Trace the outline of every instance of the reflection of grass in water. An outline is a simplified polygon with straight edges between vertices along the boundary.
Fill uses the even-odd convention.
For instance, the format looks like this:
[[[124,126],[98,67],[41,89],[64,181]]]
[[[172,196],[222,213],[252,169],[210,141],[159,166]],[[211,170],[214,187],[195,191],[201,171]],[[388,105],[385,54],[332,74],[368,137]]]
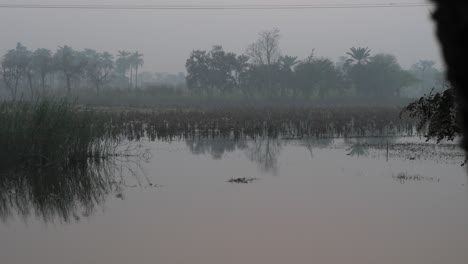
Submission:
[[[385,135],[390,131],[394,133],[404,133],[409,131],[408,126],[411,122],[398,119],[398,112],[390,109],[334,108],[321,108],[266,110],[237,109],[207,112],[194,112],[172,111],[149,113],[136,112],[116,113],[101,113],[85,110],[79,110],[66,100],[43,100],[33,103],[20,102],[0,104],[0,217],[5,219],[15,212],[24,217],[30,216],[33,212],[48,222],[57,217],[64,221],[88,215],[110,194],[123,199],[123,188],[129,186],[121,179],[116,179],[113,160],[126,154],[115,154],[117,143],[124,137],[130,140],[138,140],[142,138],[169,140],[176,138],[234,139],[237,143],[248,138],[256,139],[250,144],[231,144],[230,148],[234,147],[246,149],[249,158],[259,164],[263,171],[277,172],[277,159],[282,146],[278,138],[285,136],[296,138],[357,135],[362,136],[370,134]],[[217,158],[225,149],[221,144],[210,147]]]
[[[26,219],[33,215],[41,218],[46,222],[53,222],[57,220],[67,222],[89,216],[98,206],[102,205],[108,196],[113,195],[118,198],[124,199],[124,187],[155,186],[149,180],[138,175],[139,162],[145,154],[138,148],[128,148],[107,159],[89,159],[68,164],[43,167],[32,166],[17,168],[0,172],[0,216],[4,221],[16,215]],[[126,182],[130,179],[126,176],[133,176],[131,181],[136,181],[136,184],[131,185]]]
[[[24,218],[28,217],[34,212],[36,216],[42,217],[46,221],[52,221],[57,218],[66,222],[72,217],[77,218],[79,214],[84,215],[89,215],[97,204],[101,204],[105,197],[112,189],[110,169],[105,163],[88,162],[78,162],[66,167],[58,166],[50,166],[46,168],[33,168],[19,169],[2,173],[0,179],[0,216],[5,220],[15,212]]]

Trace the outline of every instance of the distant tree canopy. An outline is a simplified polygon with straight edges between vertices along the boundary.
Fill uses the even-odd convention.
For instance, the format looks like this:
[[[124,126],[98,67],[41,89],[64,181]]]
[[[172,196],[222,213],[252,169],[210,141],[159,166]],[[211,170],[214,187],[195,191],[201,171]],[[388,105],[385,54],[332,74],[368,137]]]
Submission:
[[[206,95],[239,93],[246,96],[291,97],[312,98],[310,97],[324,98],[335,95],[378,98],[399,97],[411,87],[416,90],[416,86],[422,82],[434,83],[427,80],[432,79],[437,79],[439,72],[431,65],[424,68],[422,76],[415,70],[406,70],[401,67],[395,56],[388,54],[373,54],[369,48],[353,47],[349,50],[339,63],[334,63],[331,59],[315,57],[314,52],[306,58],[301,60],[294,56],[280,54],[280,32],[276,29],[260,32],[257,40],[248,46],[245,54],[239,55],[229,52],[225,52],[221,46],[214,46],[211,51],[197,50],[193,51],[186,63],[187,77],[187,86],[193,93]]]
[[[348,66],[348,75],[354,86],[358,95],[376,97],[383,96],[387,97],[400,96],[402,88],[413,84],[418,80],[410,72],[402,69],[393,55],[385,54],[377,54],[367,59],[365,63],[359,62]]]
[[[386,54],[373,54],[371,49],[364,47],[352,47],[335,62],[330,59],[316,56],[313,50],[305,59],[283,53],[280,48],[281,35],[278,29],[259,32],[257,40],[248,45],[243,55],[225,51],[221,45],[213,46],[211,50],[193,50],[185,64],[187,74],[184,81],[179,81],[177,94],[189,94],[202,96],[233,95],[268,98],[276,97],[309,100],[313,98],[324,99],[333,97],[380,98],[418,97],[428,92],[434,87],[444,86],[443,74],[434,67],[435,63],[428,60],[422,60],[416,63],[408,70],[402,68],[394,55]],[[63,91],[69,95],[82,88],[90,88],[95,90],[98,95],[103,88],[109,89],[136,90],[143,84],[147,87],[157,83],[152,82],[157,76],[147,72],[139,72],[144,63],[143,55],[138,52],[118,51],[115,57],[108,52],[99,52],[92,49],[76,50],[69,46],[61,46],[54,52],[47,49],[39,49],[31,51],[19,42],[15,49],[9,50],[1,59],[1,71],[3,81],[0,85],[13,99],[30,94],[31,98],[45,94],[49,91]]]
[[[107,52],[100,52],[90,49],[86,49],[82,51],[78,51],[69,46],[63,46],[58,48],[55,53],[47,49],[42,48],[32,51],[20,43],[18,43],[15,49],[9,50],[3,57],[1,61],[1,68],[3,83],[13,100],[17,99],[19,91],[28,91],[32,98],[33,97],[46,94],[47,90],[54,86],[64,88],[66,88],[66,92],[69,96],[72,91],[73,87],[94,87],[98,95],[101,88],[112,80],[117,80],[120,85],[131,88],[136,88],[138,84],[138,69],[144,62],[141,54],[137,52],[120,51],[118,55],[118,59],[114,61],[114,56]]]
[[[214,46],[212,50],[208,52],[204,51],[193,51],[186,63],[186,67],[188,72],[187,81],[188,87],[196,93],[210,95],[217,91],[224,93],[232,92],[238,85],[239,77],[245,69],[243,67],[243,60],[242,56],[238,58],[234,53],[226,53],[221,46]]]

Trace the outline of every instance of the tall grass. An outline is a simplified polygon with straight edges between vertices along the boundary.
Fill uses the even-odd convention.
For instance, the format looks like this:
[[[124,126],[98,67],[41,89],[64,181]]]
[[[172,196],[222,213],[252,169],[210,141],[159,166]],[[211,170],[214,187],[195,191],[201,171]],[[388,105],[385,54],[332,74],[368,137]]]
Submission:
[[[68,164],[93,158],[98,160],[112,154],[120,138],[132,141],[147,137],[150,140],[171,140],[178,137],[186,139],[195,137],[214,138],[218,137],[253,138],[260,136],[294,138],[314,136],[319,138],[328,137],[382,136],[412,135],[415,121],[399,118],[399,108],[391,107],[324,107],[266,108],[262,109],[250,108],[228,108],[206,111],[122,111],[99,111],[79,108],[72,102],[65,100],[42,99],[35,102],[5,102],[0,104],[0,169],[15,166],[31,165],[38,166],[51,166],[59,164]]]
[[[75,108],[73,103],[65,99],[59,100],[44,99],[34,102],[5,102],[0,104],[0,167],[5,169],[14,166],[46,166],[65,165],[91,158],[99,159],[106,155],[113,145],[108,136],[108,129],[109,123],[106,115]]]
[[[313,136],[317,138],[338,137],[375,137],[398,136],[413,136],[415,120],[399,117],[400,108],[391,107],[341,107],[275,108],[241,108],[237,107],[206,111],[135,111],[124,111],[114,117],[114,127],[118,128],[116,132],[130,140],[138,140],[146,136],[151,141],[158,140],[191,139],[196,137],[207,138],[228,138],[233,137],[234,139],[263,137],[280,138],[304,138]]]

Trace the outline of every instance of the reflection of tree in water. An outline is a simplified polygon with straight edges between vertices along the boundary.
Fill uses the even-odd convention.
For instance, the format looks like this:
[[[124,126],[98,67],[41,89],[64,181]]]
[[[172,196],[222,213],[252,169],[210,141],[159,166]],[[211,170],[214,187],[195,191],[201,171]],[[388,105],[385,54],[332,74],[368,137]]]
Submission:
[[[349,146],[347,150],[348,151],[347,155],[352,156],[368,156],[368,145],[363,144],[358,142],[359,143],[355,143]]]
[[[372,137],[370,138],[345,138],[344,143],[348,146],[347,151],[348,151],[347,155],[352,156],[368,156],[369,152],[368,150],[372,148],[375,149],[385,149],[395,143],[397,138],[395,137]]]
[[[226,138],[195,138],[193,139],[187,139],[186,142],[187,145],[192,154],[199,155],[203,155],[210,154],[213,159],[222,159],[225,152],[233,152],[239,149],[246,149],[247,145],[246,141],[242,139],[237,140]]]
[[[124,178],[130,172],[134,172],[140,158],[136,156],[131,156],[127,153],[117,157],[105,159],[92,159],[82,162],[58,166],[21,168],[5,171],[0,171],[0,218],[4,221],[16,215],[25,219],[34,215],[40,218],[45,222],[64,221],[62,222],[79,221],[81,217],[86,217],[93,213],[97,207],[102,205],[109,194],[123,199],[123,187],[129,187]],[[141,186],[140,179],[136,177],[137,185]]]
[[[278,168],[278,155],[282,149],[282,145],[280,140],[278,139],[267,137],[256,139],[249,143],[246,152],[249,159],[257,163],[262,171],[266,172],[270,172],[276,175]]]
[[[348,145],[350,145],[358,143],[375,146],[379,146],[384,147],[387,143],[389,144],[393,144],[397,141],[397,137],[373,137],[361,138],[357,137],[359,138],[344,138],[344,143]]]
[[[201,138],[187,139],[186,144],[193,155],[211,155],[213,159],[222,159],[225,152],[233,152],[237,150],[244,150],[248,158],[252,161],[258,164],[262,171],[277,173],[277,157],[282,148],[281,140],[267,137],[252,140],[240,139],[223,138],[217,137],[219,138]]]
[[[332,138],[325,138],[307,137],[309,138],[305,138],[300,141],[300,145],[306,147],[308,150],[312,158],[313,158],[314,154],[313,153],[313,149],[316,148],[320,149],[327,148],[334,143],[334,139]]]

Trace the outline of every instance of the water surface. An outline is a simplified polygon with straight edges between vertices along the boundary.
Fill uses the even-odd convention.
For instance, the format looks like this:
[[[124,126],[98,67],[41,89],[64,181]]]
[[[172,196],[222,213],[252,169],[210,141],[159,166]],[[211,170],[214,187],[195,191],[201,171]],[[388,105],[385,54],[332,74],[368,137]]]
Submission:
[[[260,139],[253,141],[235,141],[224,139],[206,139],[171,142],[148,142],[144,145],[152,154],[152,158],[132,168],[133,174],[123,172],[104,189],[98,188],[100,198],[93,207],[83,211],[82,206],[70,206],[60,212],[70,214],[68,219],[52,212],[47,219],[37,212],[22,216],[11,205],[9,215],[4,212],[0,226],[0,263],[36,263],[40,264],[71,263],[270,263],[401,263],[416,264],[439,263],[466,263],[468,259],[468,199],[467,180],[462,153],[456,145],[444,143],[438,146],[415,138],[393,139],[363,139],[291,140]],[[242,177],[257,179],[249,184],[228,183],[228,179]],[[11,203],[10,196],[3,195],[4,204]]]

